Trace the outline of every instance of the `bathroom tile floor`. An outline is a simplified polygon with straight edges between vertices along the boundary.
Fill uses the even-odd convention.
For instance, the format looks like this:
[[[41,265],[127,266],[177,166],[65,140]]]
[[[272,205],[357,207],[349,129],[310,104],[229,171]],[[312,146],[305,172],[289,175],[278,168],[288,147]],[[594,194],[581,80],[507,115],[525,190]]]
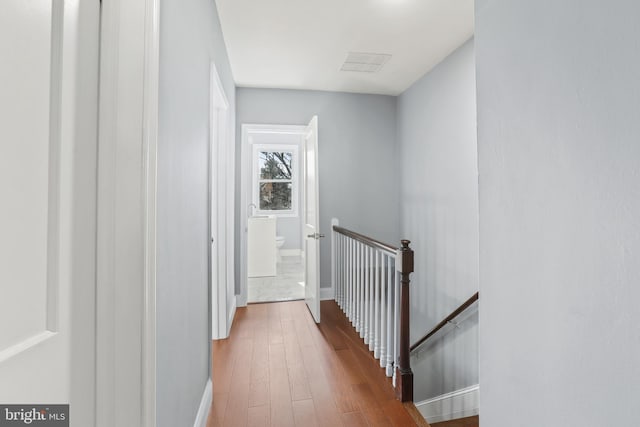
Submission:
[[[282,262],[277,263],[277,275],[270,277],[257,277],[248,279],[248,303],[270,302],[296,300],[304,298],[304,265],[301,256],[282,256]]]

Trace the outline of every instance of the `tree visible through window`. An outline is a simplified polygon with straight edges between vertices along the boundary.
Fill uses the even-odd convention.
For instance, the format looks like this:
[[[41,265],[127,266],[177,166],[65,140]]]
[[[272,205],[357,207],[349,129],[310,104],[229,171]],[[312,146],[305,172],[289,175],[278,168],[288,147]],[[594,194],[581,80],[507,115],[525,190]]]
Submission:
[[[258,178],[259,209],[262,211],[288,211],[292,210],[294,170],[293,167],[293,153],[285,151],[258,151],[258,157],[259,179]]]

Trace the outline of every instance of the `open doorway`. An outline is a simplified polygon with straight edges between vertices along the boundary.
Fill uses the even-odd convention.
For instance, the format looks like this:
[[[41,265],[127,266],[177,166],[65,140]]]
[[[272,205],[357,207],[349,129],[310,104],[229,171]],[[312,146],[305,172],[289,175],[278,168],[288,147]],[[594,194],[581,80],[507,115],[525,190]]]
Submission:
[[[304,204],[304,160],[300,157],[304,144],[305,126],[289,125],[243,125],[243,165],[242,176],[246,210],[243,241],[244,247],[243,290],[248,303],[294,300],[304,298],[304,261],[302,216]]]
[[[252,144],[251,163],[250,200],[247,233],[247,253],[248,303],[295,300],[304,298],[304,269],[301,230],[301,216],[300,201],[303,197],[304,187],[301,183],[301,177],[303,170],[299,155],[300,137],[295,135],[281,137],[286,140],[291,139],[290,143],[275,144],[262,142]]]
[[[317,172],[317,118],[313,117],[309,126],[291,125],[242,125],[242,195],[241,218],[242,222],[241,255],[241,289],[240,302],[255,303],[304,299],[319,300],[317,289],[317,233],[308,234],[308,218],[317,219],[317,181],[314,177]],[[309,247],[309,241],[313,242],[313,247]],[[308,277],[311,270],[313,277]]]

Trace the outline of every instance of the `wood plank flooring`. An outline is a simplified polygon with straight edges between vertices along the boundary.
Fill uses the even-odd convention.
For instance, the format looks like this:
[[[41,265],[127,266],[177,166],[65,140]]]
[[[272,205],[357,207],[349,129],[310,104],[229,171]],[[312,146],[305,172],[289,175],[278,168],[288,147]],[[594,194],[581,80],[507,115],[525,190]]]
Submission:
[[[391,383],[334,301],[321,302],[322,323],[318,326],[313,321],[303,301],[288,302],[250,305],[237,311],[229,340],[213,341],[213,404],[206,427],[222,426],[237,427],[250,426],[297,427],[352,426],[417,426],[404,405],[395,399]]]
[[[432,424],[432,427],[479,427],[479,416],[471,416],[473,417],[468,417],[450,421]]]

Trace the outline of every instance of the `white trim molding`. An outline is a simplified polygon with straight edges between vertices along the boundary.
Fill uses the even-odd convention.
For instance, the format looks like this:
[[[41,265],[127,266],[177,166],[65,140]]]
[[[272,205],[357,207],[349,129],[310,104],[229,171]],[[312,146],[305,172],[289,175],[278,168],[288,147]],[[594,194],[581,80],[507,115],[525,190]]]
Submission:
[[[145,48],[143,107],[143,130],[144,174],[146,186],[143,190],[144,202],[144,264],[144,297],[142,358],[144,366],[142,370],[142,426],[156,426],[156,284],[156,261],[157,247],[156,243],[157,229],[157,160],[159,97],[160,7],[160,0],[146,0],[145,5]]]
[[[226,337],[230,336],[230,332],[235,316],[237,304],[237,297],[235,297],[231,299],[231,305],[229,308],[229,313],[227,321]]]
[[[448,421],[456,419],[479,415],[479,384],[461,389],[420,402],[415,403],[416,407],[428,423],[434,423]]]
[[[194,423],[194,427],[206,427],[206,424],[211,406],[212,402],[212,382],[210,378],[209,378],[205,387],[198,410],[196,416]]]
[[[113,0],[101,4],[99,129],[98,146],[98,193],[96,299],[96,427],[104,427],[122,424],[123,420],[142,427],[156,426],[156,306],[156,169],[158,106],[159,40],[159,0]]]

